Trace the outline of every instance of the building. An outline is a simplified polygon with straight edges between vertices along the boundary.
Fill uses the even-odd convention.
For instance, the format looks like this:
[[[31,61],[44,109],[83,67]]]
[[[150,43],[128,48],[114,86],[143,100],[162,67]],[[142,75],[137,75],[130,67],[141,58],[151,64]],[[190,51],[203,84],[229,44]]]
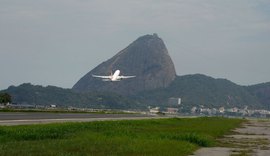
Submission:
[[[149,108],[150,113],[151,113],[155,114],[160,112],[160,107],[155,107],[153,108]]]
[[[177,97],[178,98],[172,97],[168,99],[168,104],[171,105],[180,105],[182,101],[181,98]]]
[[[165,113],[172,114],[177,114],[179,109],[177,108],[167,108],[167,112]]]

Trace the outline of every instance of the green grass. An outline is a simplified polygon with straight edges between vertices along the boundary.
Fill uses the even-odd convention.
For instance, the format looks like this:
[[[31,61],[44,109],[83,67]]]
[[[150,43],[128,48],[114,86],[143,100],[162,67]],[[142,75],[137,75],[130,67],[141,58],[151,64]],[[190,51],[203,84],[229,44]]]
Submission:
[[[238,119],[216,118],[173,118],[169,119],[160,119],[124,121],[109,121],[81,123],[65,123],[40,125],[14,126],[0,126],[0,156],[11,155],[18,155],[22,156],[27,155],[70,155],[74,156],[85,155],[175,155],[184,156],[190,154],[200,147],[214,146],[216,142],[215,139],[227,133],[232,129],[240,125],[243,120]]]

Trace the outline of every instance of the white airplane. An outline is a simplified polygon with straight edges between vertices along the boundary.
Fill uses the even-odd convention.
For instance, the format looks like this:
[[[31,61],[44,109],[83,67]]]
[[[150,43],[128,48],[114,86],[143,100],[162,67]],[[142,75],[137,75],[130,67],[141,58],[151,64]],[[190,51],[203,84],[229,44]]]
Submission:
[[[126,76],[120,75],[120,70],[116,70],[113,75],[111,72],[111,75],[107,76],[92,75],[93,77],[102,78],[103,81],[119,81],[123,79],[132,78],[137,77],[135,76]]]

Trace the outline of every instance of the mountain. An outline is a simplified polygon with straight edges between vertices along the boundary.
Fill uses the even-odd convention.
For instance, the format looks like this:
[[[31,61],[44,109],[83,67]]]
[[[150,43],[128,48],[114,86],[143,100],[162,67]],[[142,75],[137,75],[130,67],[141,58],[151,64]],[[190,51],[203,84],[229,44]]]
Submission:
[[[240,86],[228,80],[224,79],[215,79],[211,77],[200,74],[193,75],[177,76],[173,82],[166,88],[142,92],[138,94],[133,98],[140,100],[153,106],[157,105],[162,106],[166,106],[170,97],[178,97],[182,99],[183,108],[184,107],[189,109],[194,106],[200,106],[202,105],[209,108],[216,108],[223,107],[230,108],[234,107],[243,108],[246,106],[249,108],[265,108],[265,106],[258,100],[256,96],[254,96],[242,86]]]
[[[199,74],[180,76],[176,76],[175,69],[164,42],[159,38],[157,34],[141,36],[124,49],[108,60],[100,64],[84,76],[74,85],[72,89],[63,89],[58,87],[50,86],[46,87],[28,84],[23,84],[17,87],[12,86],[5,90],[0,91],[8,93],[12,96],[12,101],[19,104],[48,105],[54,104],[60,106],[91,107],[89,108],[140,109],[147,109],[147,106],[151,106],[168,107],[168,99],[173,97],[182,99],[182,107],[187,110],[194,106],[204,106],[208,108],[216,108],[223,107],[230,108],[234,107],[243,108],[247,106],[252,109],[270,109],[270,82],[251,86],[241,86],[225,79],[216,79],[205,75]],[[109,75],[111,71],[114,71],[119,69],[123,75],[136,75],[135,78],[123,80],[118,82],[104,82],[97,78],[92,77],[92,74],[97,75]]]
[[[221,107],[230,108],[236,107],[243,108],[247,106],[251,109],[269,109],[269,93],[270,83],[266,83],[252,86],[240,86],[226,79],[215,79],[211,77],[200,74],[195,74],[193,75],[177,76],[169,86],[165,88],[159,88],[147,91],[143,91],[133,95],[127,96],[118,95],[118,94],[110,92],[97,92],[79,93],[69,89],[63,89],[58,87],[50,86],[44,87],[27,83],[16,87],[12,86],[5,90],[0,91],[3,92],[9,93],[12,97],[13,102],[20,104],[47,105],[55,104],[55,105],[64,107],[68,106],[81,107],[96,108],[119,109],[147,109],[147,106],[151,106],[168,107],[168,99],[172,97],[180,97],[182,101],[181,107],[189,111],[194,106],[202,106],[209,108],[217,108]]]
[[[127,47],[119,52],[114,56],[108,60],[100,64],[95,68],[89,72],[84,76],[74,85],[72,89],[78,92],[105,91],[109,91],[117,93],[124,95],[130,95],[135,94],[141,91],[151,90],[158,88],[164,88],[170,85],[176,76],[174,65],[170,57],[167,49],[164,43],[161,38],[160,39],[156,33],[152,35],[147,35],[140,37],[132,43]],[[129,79],[114,83],[101,81],[100,79],[94,78],[93,79],[92,74],[97,75],[109,75],[113,71],[117,70],[118,68],[123,75],[136,75],[136,78]]]
[[[9,93],[11,95],[13,103],[23,104],[40,105],[48,106],[53,104],[59,107],[65,107],[69,106],[78,107],[98,108],[115,109],[120,109],[139,108],[136,103],[129,99],[120,95],[113,93],[97,93],[93,92],[89,93],[77,93],[70,89],[65,89],[53,86],[49,86],[45,87],[37,85],[33,85],[29,83],[25,83],[16,87],[11,85],[8,89],[0,91],[1,92]]]
[[[263,104],[266,108],[270,110],[270,82],[266,83],[263,83],[255,85],[249,86],[246,87],[249,92],[254,96],[257,97],[257,98],[261,104]]]

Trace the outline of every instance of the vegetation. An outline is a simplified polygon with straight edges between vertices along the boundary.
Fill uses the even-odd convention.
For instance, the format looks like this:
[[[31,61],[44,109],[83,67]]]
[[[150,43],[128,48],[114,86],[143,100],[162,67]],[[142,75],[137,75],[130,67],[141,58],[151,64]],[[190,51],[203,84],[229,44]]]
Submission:
[[[109,92],[107,93],[99,93],[95,92],[83,93],[74,92],[73,90],[50,86],[45,87],[28,84],[23,84],[17,87],[12,86],[7,89],[2,91],[10,94],[13,98],[13,102],[23,104],[23,103],[37,105],[49,105],[54,104],[58,106],[91,107],[89,108],[121,109],[145,109],[149,106],[167,107],[169,97],[181,97],[184,109],[189,110],[194,106],[200,106],[202,105],[209,108],[216,107],[214,108],[225,107],[231,108],[234,107],[243,108],[247,106],[252,109],[269,109],[270,104],[269,91],[269,83],[262,84],[246,87],[238,85],[230,81],[223,79],[216,79],[200,74],[194,74],[196,75],[177,76],[175,80],[166,88],[161,88],[149,91],[141,92],[128,97]]]
[[[258,99],[259,102],[263,104],[263,105],[267,107],[266,108],[270,110],[270,82],[266,83],[263,83],[255,85],[249,86],[246,87],[246,88],[250,93],[251,94]]]
[[[11,101],[11,96],[7,93],[0,93],[0,105],[1,103],[4,104],[11,103],[12,99]]]
[[[82,123],[68,123],[54,124],[38,125],[16,126],[0,126],[0,155],[18,155],[22,156],[27,155],[113,155],[175,155],[184,156],[190,154],[200,147],[212,146],[216,143],[215,139],[227,133],[233,128],[237,127],[243,120],[238,119],[216,118],[181,118],[173,118],[169,119],[158,119],[144,120],[122,121],[109,121]]]
[[[179,76],[171,83],[170,87],[143,92],[135,96],[143,103],[148,103],[154,106],[158,103],[159,105],[164,107],[167,103],[169,97],[181,97],[183,106],[190,111],[190,107],[203,105],[205,107],[210,108],[214,107],[216,108],[223,107],[227,107],[231,108],[233,107],[244,108],[246,105],[250,108],[264,108],[264,106],[258,101],[256,97],[252,95],[247,91],[245,87],[236,84],[228,80],[224,79],[215,79],[204,75],[198,74],[193,75]]]
[[[88,93],[77,93],[70,89],[65,89],[57,87],[51,86],[44,87],[37,85],[33,85],[29,83],[25,83],[17,87],[12,86],[2,92],[8,92],[13,98],[13,102],[21,104],[42,105],[48,106],[51,105],[57,105],[57,107],[73,106],[74,107],[102,108],[111,109],[127,109],[132,107],[136,107],[136,103],[123,96],[112,93],[98,93],[94,92]]]

